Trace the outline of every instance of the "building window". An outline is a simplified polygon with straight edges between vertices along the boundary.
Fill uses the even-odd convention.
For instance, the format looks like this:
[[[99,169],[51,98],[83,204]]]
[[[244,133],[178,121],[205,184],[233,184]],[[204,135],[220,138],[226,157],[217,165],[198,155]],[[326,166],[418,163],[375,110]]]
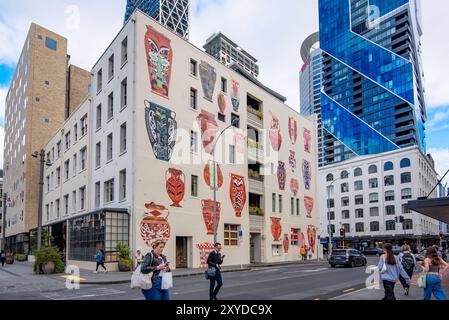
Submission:
[[[348,183],[344,183],[342,184],[341,185],[341,193],[345,193],[349,192],[349,185]]]
[[[108,161],[112,160],[113,152],[113,135],[111,132],[107,137],[107,161]]]
[[[226,122],[226,116],[223,114],[219,112],[218,115],[218,120],[222,122]]]
[[[411,199],[412,197],[412,189],[408,188],[404,189],[402,189],[401,192],[401,197],[403,200],[407,199]]]
[[[292,228],[291,231],[291,245],[293,246],[297,246],[299,245],[300,229],[296,229]]]
[[[100,182],[96,182],[98,183],[95,183],[95,207],[96,209],[100,208],[100,193],[101,195],[100,186]]]
[[[74,177],[77,173],[77,154],[74,154],[73,157],[73,175]]]
[[[370,223],[370,231],[372,232],[376,232],[380,231],[380,227],[379,223],[380,222],[374,221]]]
[[[76,198],[77,200],[76,195],[77,197],[76,192],[76,191],[75,189],[72,193],[72,212],[75,213],[77,212],[77,203]]]
[[[240,128],[240,117],[237,115],[233,113],[231,115],[231,122],[232,126],[236,128]]]
[[[221,78],[221,91],[225,93],[227,92],[227,79],[223,78]]]
[[[49,221],[50,219],[50,213],[49,204],[47,204],[46,207],[46,220]]]
[[[405,158],[401,160],[400,165],[401,168],[406,168],[411,167],[411,163],[410,159],[406,158]]]
[[[283,207],[282,204],[283,198],[282,200],[282,195],[277,196],[280,198],[278,198],[279,200],[279,213],[282,213],[283,209],[282,211]]]
[[[81,171],[86,169],[87,153],[87,147],[83,147],[85,148],[81,149],[80,153],[81,163]]]
[[[235,164],[235,146],[233,145],[229,145],[229,163],[231,164]]]
[[[392,175],[388,175],[390,176],[386,176],[384,179],[384,185],[387,186],[393,186],[394,184],[394,176]]]
[[[349,197],[344,197],[342,198],[341,199],[341,203],[342,207],[350,206],[349,205]]]
[[[125,78],[121,83],[121,99],[120,110],[121,110],[127,107],[127,99],[128,95],[127,94],[128,90],[127,85],[127,79]]]
[[[87,134],[88,127],[87,114],[85,115],[81,118],[81,136],[85,136],[83,135]]]
[[[272,193],[272,211],[273,213],[276,212],[276,194],[274,193]]]
[[[327,195],[332,196],[334,195],[334,186],[332,185],[328,186],[327,187]]]
[[[61,158],[60,157],[61,151],[61,142],[60,140],[57,144],[57,159]]]
[[[49,174],[46,178],[47,192],[51,191],[50,190],[50,176]]]
[[[45,46],[50,49],[56,51],[57,49],[57,41],[49,37],[46,37],[45,42]]]
[[[378,188],[378,179],[376,178],[371,178],[373,179],[369,179],[369,187],[370,189],[377,188]]]
[[[197,110],[197,90],[193,88],[190,88],[190,108]]]
[[[405,206],[407,205],[402,205],[402,214],[410,214],[411,212],[412,211]]]
[[[328,199],[327,203],[328,201],[328,203],[327,207],[329,208],[333,208],[335,207],[335,203],[334,199]]]
[[[345,231],[345,233],[350,233],[350,225],[348,224],[343,224],[342,227]]]
[[[395,196],[394,191],[386,191],[385,194],[385,201],[393,201],[395,200]]]
[[[395,206],[393,205],[389,205],[391,206],[386,206],[386,215],[395,215]]]
[[[394,166],[392,162],[388,162],[384,164],[384,171],[392,171],[394,168]]]
[[[395,220],[390,220],[386,221],[386,230],[389,231],[394,231],[396,229],[396,225]]]
[[[328,182],[332,182],[334,180],[334,176],[332,174],[328,174],[326,178],[327,183]]]
[[[379,202],[378,193],[372,193],[369,195],[370,203],[377,203]]]
[[[74,124],[74,143],[76,143],[78,139],[78,125],[76,124]]]
[[[238,246],[238,237],[239,237],[238,233],[240,229],[240,225],[226,224],[224,226],[224,245],[227,246]]]
[[[85,187],[81,187],[80,189],[79,187],[80,203],[80,209],[81,211],[85,210]]]
[[[114,179],[113,179],[106,181],[104,184],[104,204],[109,203],[114,201]]]
[[[190,146],[191,152],[195,152],[194,153],[198,152],[198,133],[192,130],[191,133]]]
[[[197,61],[196,61],[192,59],[190,59],[190,74],[196,77],[197,75]]]
[[[69,174],[70,160],[66,160],[64,164],[65,176],[65,177],[66,182],[69,178]]]
[[[125,200],[126,198],[127,191],[126,188],[126,169],[125,169],[121,171],[120,170],[119,181],[119,201]]]
[[[356,168],[354,171],[354,175],[355,177],[362,176],[363,173],[361,168]]]
[[[98,142],[96,145],[96,168],[99,168],[101,165],[101,142]]]
[[[70,148],[71,144],[70,135],[71,137],[70,132],[70,130],[67,134],[66,132],[65,139],[65,150],[68,150]]]
[[[299,216],[300,214],[300,200],[298,199],[296,199],[296,215]]]
[[[356,232],[359,233],[364,232],[364,223],[356,223]]]
[[[101,128],[102,124],[102,106],[101,104],[97,106],[96,111],[96,129],[99,130]]]
[[[410,183],[411,183],[411,173],[409,172],[405,172],[407,173],[402,173],[401,176],[401,184]]]
[[[341,172],[341,176],[340,174],[341,179],[347,179],[349,177],[349,173],[346,171]]]
[[[368,170],[369,174],[374,174],[378,172],[377,166],[375,165],[371,165]]]
[[[355,205],[363,205],[364,201],[363,195],[359,195],[355,196]]]
[[[108,79],[111,80],[113,78],[114,74],[114,55],[111,55],[110,59],[109,57],[108,70]]]
[[[122,124],[120,128],[120,152],[121,154],[125,152],[127,149],[127,127],[126,122]]]
[[[57,186],[60,186],[61,182],[61,170],[59,166],[56,170],[56,176]]]
[[[291,215],[294,215],[294,199],[295,198],[291,197]]]
[[[364,216],[364,210],[362,209],[357,209],[356,208],[355,213],[356,218],[363,218]]]
[[[198,176],[192,175],[191,178],[191,196],[194,197],[198,197]]]
[[[109,121],[113,118],[114,114],[114,108],[113,110],[114,100],[113,93],[112,91],[108,97],[108,121]]]
[[[122,66],[127,62],[128,58],[128,41],[127,37],[122,41],[121,46],[121,62]]]
[[[327,213],[328,219],[329,220],[335,220],[335,212],[332,211]]]
[[[102,69],[100,69],[97,73],[97,92],[99,93],[102,89]]]
[[[67,216],[68,214],[69,199],[69,195],[68,194],[64,196],[64,215]]]
[[[342,213],[342,219],[350,219],[350,211],[348,210],[343,210]]]
[[[354,187],[355,191],[359,191],[363,190],[363,181],[355,181],[354,183]]]

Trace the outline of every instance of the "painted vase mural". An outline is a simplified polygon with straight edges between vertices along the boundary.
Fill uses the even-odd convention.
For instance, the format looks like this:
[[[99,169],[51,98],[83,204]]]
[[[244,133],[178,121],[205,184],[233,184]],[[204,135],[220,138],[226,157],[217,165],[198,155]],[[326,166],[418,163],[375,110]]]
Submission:
[[[199,250],[200,260],[200,264],[199,268],[201,269],[205,269],[208,268],[207,260],[209,255],[214,249],[214,244],[205,242],[206,243],[201,243],[196,245],[196,246]]]
[[[145,218],[141,222],[140,226],[140,230],[141,236],[146,245],[151,246],[151,243],[155,240],[161,240],[167,242],[170,237],[170,226],[168,221],[169,211],[166,207],[162,205],[158,205],[153,202],[149,204],[145,204],[146,211],[145,212]]]
[[[180,204],[184,197],[185,193],[185,174],[180,170],[173,168],[169,168],[166,172],[166,189],[169,197],[173,203],[171,206],[174,207],[182,208]]]
[[[206,99],[211,100],[212,100],[216,82],[217,78],[217,76],[215,68],[206,62],[205,61],[201,61],[199,68],[200,77],[204,95]]]
[[[204,169],[203,172],[203,176],[206,183],[209,187],[212,187],[213,181],[213,176],[211,180],[210,164],[207,164]],[[218,189],[222,187],[223,183],[223,176],[221,168],[219,164],[217,162],[217,168],[216,177],[218,181],[218,186],[217,184]]]
[[[290,187],[292,192],[295,197],[297,196],[299,189],[299,183],[297,179],[291,179],[290,183]]]
[[[236,217],[241,217],[243,209],[245,205],[246,201],[246,188],[245,177],[234,174],[231,174],[230,190],[230,194],[231,202],[236,214]]]
[[[282,233],[281,218],[273,217],[271,217],[271,231],[275,242],[280,241],[281,233]]]
[[[236,151],[239,153],[244,153],[245,151],[246,136],[244,133],[238,130],[234,130],[236,131],[234,135],[234,144],[236,147]]]
[[[304,148],[305,152],[310,153],[311,151],[311,131],[305,128],[303,134],[304,144]]]
[[[289,117],[289,122],[288,126],[290,141],[291,139],[292,144],[296,144],[298,136],[298,127],[297,122],[293,117]]]
[[[296,155],[295,151],[290,150],[289,163],[291,169],[293,173],[295,172],[297,165],[296,159]]]
[[[272,147],[275,151],[279,151],[281,147],[282,143],[282,137],[281,132],[279,119],[274,115],[270,112],[271,116],[271,120],[269,133],[269,137]]]
[[[317,234],[316,227],[312,225],[309,225],[307,229],[307,233],[309,246],[311,249],[314,254],[315,252],[316,238]]]
[[[213,210],[214,201],[212,200],[202,200],[202,209],[203,217],[206,227],[207,231],[207,235],[213,235],[214,233],[214,208]],[[216,221],[217,231],[218,229],[220,218],[221,206],[220,202],[216,202]]]
[[[312,173],[311,170],[311,164],[309,161],[305,160],[303,162],[303,173],[304,185],[306,190],[310,190],[311,188]]]
[[[287,253],[288,253],[289,249],[290,242],[288,234],[284,234],[283,244],[284,252]]]
[[[171,40],[161,33],[157,32],[153,27],[147,25],[147,31],[145,35],[145,46],[149,73],[152,93],[153,92],[168,99],[169,93],[170,83],[172,67],[173,53],[171,46]]]
[[[225,113],[226,109],[226,101],[225,97],[223,93],[220,93],[218,97],[218,103],[219,109],[221,113]]]
[[[314,199],[311,197],[305,196],[304,199],[304,201],[306,209],[307,214],[307,218],[312,218],[312,214],[314,203]]]
[[[171,159],[174,147],[175,147],[177,136],[177,128],[176,113],[157,104],[145,100],[145,118],[148,135],[155,156],[158,160],[167,161],[167,162]]]
[[[300,243],[300,247],[305,247],[306,243],[305,241],[305,237],[304,233],[301,232],[301,238],[300,236],[301,241]]]
[[[212,155],[215,145],[215,143],[218,131],[218,125],[215,117],[212,113],[202,110],[201,114],[198,117],[198,119],[201,131],[201,137],[204,149],[208,154]]]
[[[237,81],[233,80],[232,81],[232,86],[231,95],[230,93],[232,105],[234,112],[238,112],[239,111],[240,103],[239,91],[240,85]]]
[[[277,176],[279,188],[282,190],[285,190],[286,178],[286,172],[285,163],[281,161],[278,162]]]

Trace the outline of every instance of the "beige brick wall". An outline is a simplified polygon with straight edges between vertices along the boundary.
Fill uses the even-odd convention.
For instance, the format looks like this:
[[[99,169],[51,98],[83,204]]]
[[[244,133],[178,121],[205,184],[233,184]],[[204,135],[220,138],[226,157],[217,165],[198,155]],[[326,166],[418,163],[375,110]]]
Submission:
[[[69,70],[69,74],[68,103],[68,116],[70,116],[79,106],[88,95],[88,86],[91,82],[91,73],[83,69],[73,65],[70,65]]]

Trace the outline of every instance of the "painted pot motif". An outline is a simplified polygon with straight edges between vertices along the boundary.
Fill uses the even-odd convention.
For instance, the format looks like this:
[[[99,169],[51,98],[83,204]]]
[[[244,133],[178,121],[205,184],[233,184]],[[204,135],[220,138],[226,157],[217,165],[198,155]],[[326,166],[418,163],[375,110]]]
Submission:
[[[285,163],[281,161],[278,162],[277,176],[279,187],[281,190],[285,190],[286,180],[286,172]]]
[[[304,148],[305,152],[310,153],[311,151],[311,131],[305,128],[303,134],[304,144]]]
[[[312,225],[309,225],[307,229],[307,234],[308,238],[309,246],[311,249],[313,253],[315,253],[316,235],[316,227]]]
[[[291,179],[290,186],[292,192],[295,197],[297,196],[299,189],[299,183],[297,179]]]
[[[218,97],[218,103],[219,109],[221,113],[225,113],[226,109],[226,101],[225,97],[223,93],[220,93]]]
[[[290,242],[288,234],[284,234],[283,244],[284,252],[287,253],[288,253],[289,249]]]
[[[310,197],[306,196],[304,197],[304,201],[306,209],[307,214],[307,218],[312,218],[312,216],[311,214],[313,210],[314,203],[314,199]]]
[[[275,242],[280,241],[281,233],[282,233],[281,218],[273,217],[271,217],[271,231]]]
[[[180,170],[173,168],[169,168],[166,172],[166,189],[169,197],[173,203],[171,206],[174,207],[182,208],[180,203],[183,199],[185,194],[185,177],[184,173]]]
[[[199,268],[201,269],[205,269],[208,268],[207,260],[209,255],[214,249],[214,244],[205,242],[206,243],[201,243],[196,245],[196,246],[199,250],[200,258],[200,264]]]
[[[234,144],[236,147],[236,151],[240,153],[244,153],[245,151],[245,149],[246,135],[242,132],[236,130],[235,134],[234,135]]]
[[[290,150],[289,163],[291,169],[293,173],[295,172],[297,165],[296,159],[296,155],[295,151]]]
[[[167,161],[167,162],[171,159],[174,147],[175,147],[177,136],[177,130],[176,113],[168,109],[151,102],[145,100],[145,118],[148,135],[155,156],[158,160]]]
[[[173,53],[171,46],[171,40],[162,34],[158,32],[152,26],[147,26],[147,31],[145,35],[145,47],[146,51],[148,68],[150,79],[152,92],[153,92],[168,99],[172,67]]]
[[[154,202],[148,204],[144,204],[147,210],[145,211],[146,217],[141,221],[140,228],[141,237],[148,246],[151,246],[151,243],[155,240],[159,240],[168,241],[170,237],[170,226],[168,221],[169,211],[165,206],[155,204]]]
[[[207,235],[213,235],[214,233],[214,208],[213,210],[214,201],[212,200],[202,200],[202,209],[203,217],[206,227],[207,231]],[[216,221],[217,231],[218,229],[220,218],[221,206],[220,202],[216,202]]]
[[[232,105],[234,112],[238,112],[239,111],[240,103],[239,91],[240,85],[237,81],[233,80],[232,81],[232,86],[231,95],[230,93]]]
[[[200,77],[205,98],[209,100],[212,100],[216,82],[217,76],[215,68],[206,62],[205,61],[201,61],[199,68]]]
[[[306,190],[310,190],[311,186],[312,173],[311,170],[311,164],[309,161],[305,160],[303,162],[303,173],[304,185]]]
[[[203,146],[205,150],[208,154],[212,155],[215,145],[216,138],[218,131],[218,126],[215,117],[212,113],[202,110],[202,111],[198,118],[201,130],[202,140]]]
[[[271,120],[269,133],[269,137],[272,147],[275,151],[279,151],[281,147],[282,143],[282,137],[281,132],[279,119],[274,115],[270,112],[271,114]]]
[[[211,187],[213,183],[211,180],[210,166],[211,165],[207,164],[204,169],[203,172],[203,176],[206,183],[209,187]],[[216,175],[218,179],[218,189],[222,187],[223,183],[223,176],[221,168],[219,164],[217,162],[217,173]]]
[[[300,247],[305,247],[306,243],[305,241],[305,237],[304,233],[301,232],[301,238],[300,236],[301,241],[300,243]]]
[[[232,205],[235,211],[237,217],[241,217],[243,209],[245,205],[246,201],[246,188],[245,177],[234,174],[231,174],[230,191],[230,196]]]
[[[297,121],[292,117],[289,117],[289,122],[288,126],[289,136],[292,143],[292,144],[296,144],[298,135]]]

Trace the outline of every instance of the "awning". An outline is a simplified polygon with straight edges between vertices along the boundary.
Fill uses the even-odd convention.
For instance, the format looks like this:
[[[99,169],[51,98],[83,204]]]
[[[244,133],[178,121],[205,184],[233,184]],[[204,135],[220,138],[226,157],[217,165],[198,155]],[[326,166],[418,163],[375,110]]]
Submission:
[[[444,223],[449,224],[449,197],[445,197],[447,198],[428,199],[409,201],[405,206],[409,209],[435,219]]]

